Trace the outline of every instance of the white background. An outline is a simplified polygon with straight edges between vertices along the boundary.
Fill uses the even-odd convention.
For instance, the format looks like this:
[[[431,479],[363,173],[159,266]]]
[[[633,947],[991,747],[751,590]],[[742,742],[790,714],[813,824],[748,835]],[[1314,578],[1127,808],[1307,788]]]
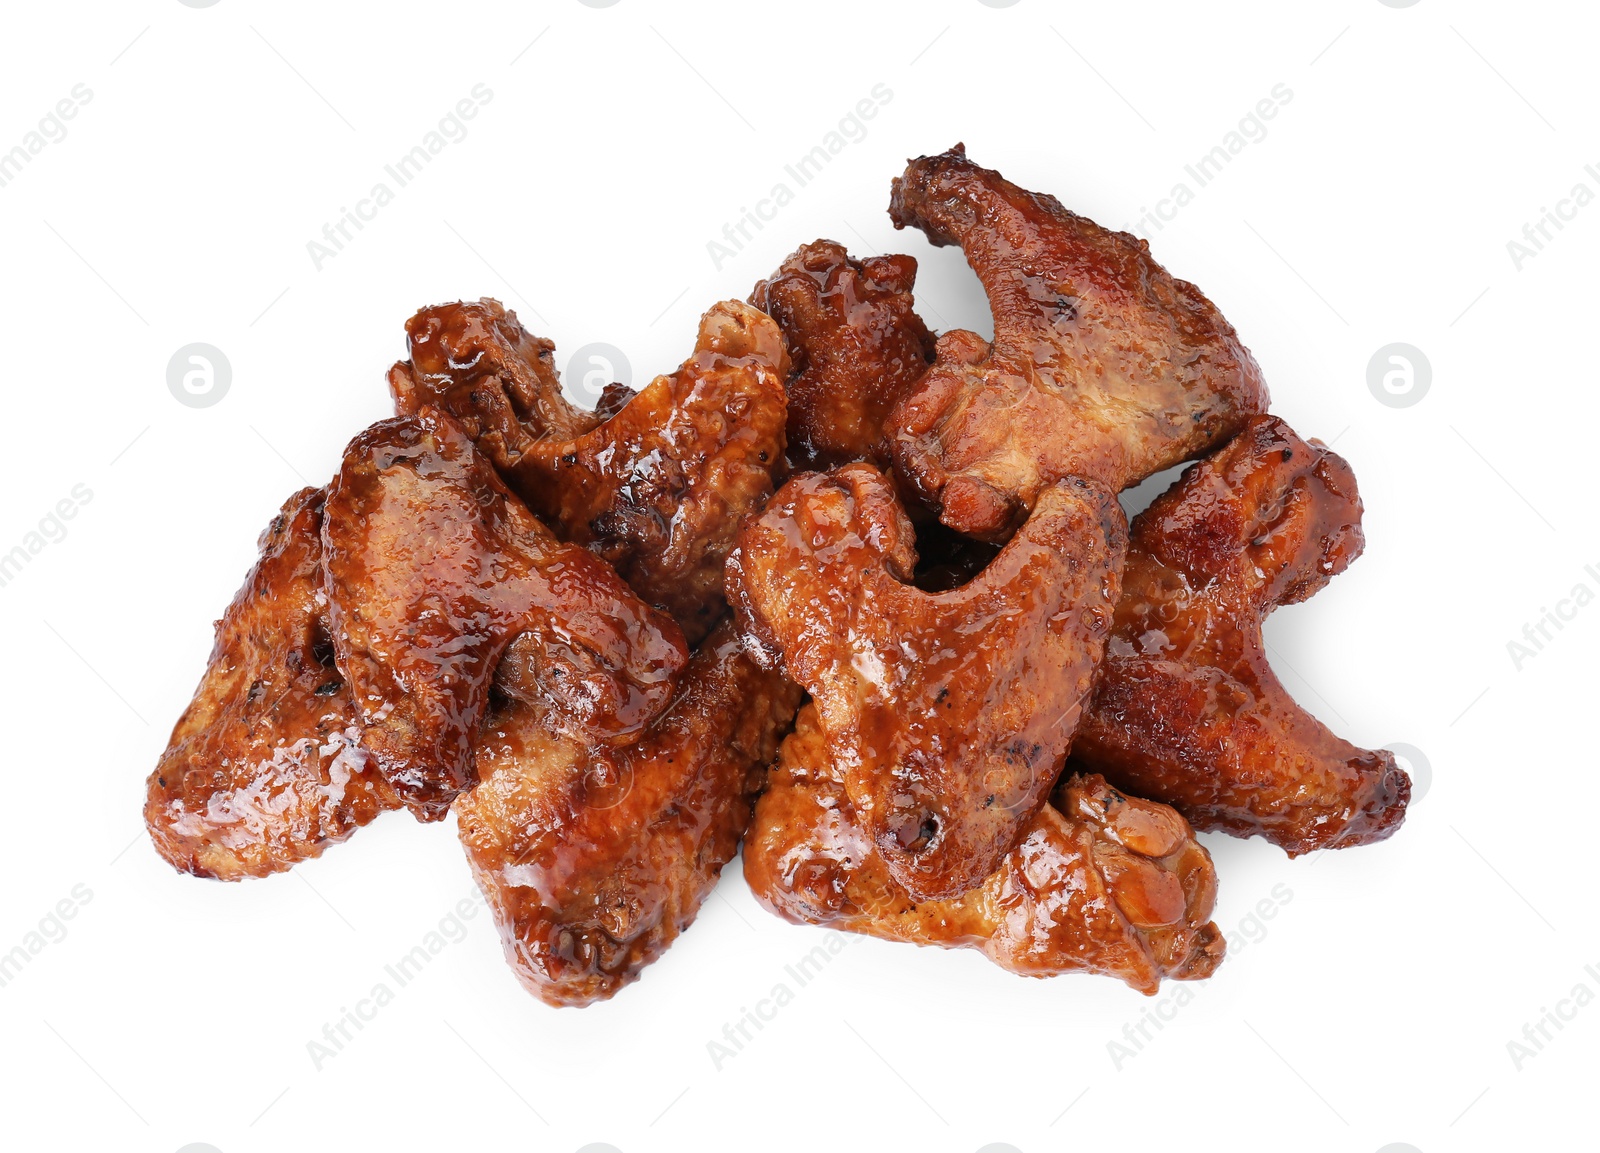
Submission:
[[[1052,1149],[1171,1145],[1207,1150],[1464,1150],[1584,1146],[1600,1051],[1600,1004],[1587,1004],[1518,1069],[1507,1045],[1581,983],[1600,995],[1593,842],[1600,799],[1592,740],[1600,607],[1585,607],[1518,669],[1506,645],[1582,582],[1600,592],[1590,461],[1599,417],[1593,340],[1600,206],[1588,206],[1518,269],[1506,245],[1600,165],[1591,9],[1577,3],[1067,4],[784,4],[385,3],[130,1],[7,6],[0,78],[0,151],[9,149],[80,82],[93,98],[0,194],[5,439],[2,553],[81,484],[93,496],[0,595],[8,816],[0,850],[0,953],[21,942],[76,885],[92,896],[0,995],[0,1141],[14,1149],[581,1149]],[[919,306],[933,326],[987,328],[982,296],[959,255],[889,225],[888,185],[907,157],[965,141],[974,158],[1111,226],[1131,226],[1279,83],[1293,99],[1152,241],[1157,258],[1217,301],[1265,367],[1279,414],[1350,458],[1366,499],[1367,555],[1311,602],[1275,616],[1267,634],[1283,679],[1306,705],[1355,742],[1414,745],[1432,766],[1404,828],[1386,844],[1291,862],[1270,845],[1211,836],[1231,957],[1213,980],[1147,1000],[1107,979],[1019,980],[977,957],[857,939],[720,1070],[707,1047],[823,937],[762,913],[733,866],[692,930],[630,990],[587,1011],[546,1009],[514,983],[484,914],[320,1071],[306,1046],[473,890],[453,829],[393,814],[293,874],[228,887],[173,874],[142,837],[144,781],[204,665],[212,625],[253,560],[255,537],[290,490],[327,479],[346,440],[387,410],[383,371],[403,350],[403,321],[421,304],[494,294],[567,353],[596,340],[624,349],[638,383],[679,363],[705,306],[744,294],[794,246],[818,236],[920,259]],[[494,96],[439,158],[319,271],[306,246],[480,82]],[[893,99],[743,250],[717,267],[706,247],[880,83]],[[212,408],[186,408],[167,389],[168,358],[196,340],[218,346],[232,364],[232,389]],[[1368,359],[1397,340],[1423,350],[1433,386],[1414,407],[1390,408],[1368,391]],[[1108,1045],[1163,1005],[1163,1027],[1119,1066]]]

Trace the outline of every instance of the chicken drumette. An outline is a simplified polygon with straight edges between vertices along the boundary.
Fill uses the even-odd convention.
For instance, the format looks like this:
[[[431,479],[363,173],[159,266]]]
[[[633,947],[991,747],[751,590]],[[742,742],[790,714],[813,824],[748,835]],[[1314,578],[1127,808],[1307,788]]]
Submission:
[[[1043,492],[1029,521],[977,578],[955,590],[930,594],[908,584],[917,563],[912,528],[884,475],[860,462],[828,474],[803,474],[786,484],[761,516],[748,521],[728,562],[728,588],[753,654],[780,667],[814,696],[824,736],[864,828],[897,881],[920,900],[959,896],[992,873],[1052,788],[1093,683],[1117,597],[1125,542],[1124,516],[1112,494],[1086,481],[1064,481]]]
[[[934,339],[913,308],[912,292],[917,266],[913,257],[897,255],[855,260],[835,241],[818,240],[790,254],[776,273],[756,286],[750,302],[773,317],[781,328],[793,367],[788,379],[788,453],[797,467],[824,468],[863,459],[887,468],[891,459],[883,422],[893,407],[922,375],[933,359]]]
[[[1238,431],[1247,416],[1264,410],[1268,397],[1258,367],[1225,319],[1193,285],[1174,279],[1152,260],[1144,240],[1110,231],[1066,210],[1052,197],[1031,193],[970,162],[960,145],[948,153],[914,160],[893,186],[890,214],[897,227],[917,226],[936,245],[959,244],[987,291],[994,319],[994,342],[958,329],[939,338],[936,363],[889,416],[888,428],[897,464],[924,499],[940,507],[944,523],[972,535],[1000,541],[1022,521],[1040,493],[1065,476],[1091,477],[1114,491],[1211,449]]]
[[[1363,750],[1339,738],[1294,702],[1269,667],[1261,622],[1275,607],[1306,600],[1346,567],[1363,549],[1360,500],[1349,464],[1317,442],[1304,442],[1278,418],[1258,417],[1228,446],[1196,465],[1134,521],[1121,599],[1096,698],[1073,747],[1073,767],[1102,773],[1117,785],[1173,805],[1197,827],[1265,837],[1293,854],[1383,840],[1401,823],[1410,792],[1410,780],[1389,752]]]
[[[411,414],[430,404],[453,414],[510,486],[564,540],[586,546],[613,565],[643,599],[671,611],[692,642],[705,634],[723,612],[722,566],[739,520],[766,500],[783,466],[787,360],[781,335],[770,317],[734,300],[716,305],[702,317],[695,353],[674,373],[659,377],[634,397],[614,390],[601,399],[606,414],[575,409],[561,394],[549,341],[533,338],[495,300],[425,308],[407,324],[411,360],[395,365],[388,378],[398,413]]]
[[[917,901],[897,882],[863,828],[847,793],[844,770],[832,756],[812,705],[806,705],[781,749],[743,850],[745,876],[758,900],[789,921],[826,926],[920,945],[977,948],[997,964],[1020,975],[1045,977],[1078,970],[1109,974],[1150,995],[1162,979],[1199,979],[1210,975],[1222,958],[1225,944],[1211,918],[1217,885],[1209,856],[1174,810],[1121,794],[1096,775],[1067,777],[1028,822],[1017,844],[976,888],[949,900]]]

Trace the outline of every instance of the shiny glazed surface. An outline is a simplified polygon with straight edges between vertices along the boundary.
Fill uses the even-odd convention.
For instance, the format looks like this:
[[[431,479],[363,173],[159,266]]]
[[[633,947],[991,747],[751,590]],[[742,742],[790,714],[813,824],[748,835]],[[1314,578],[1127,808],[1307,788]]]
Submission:
[[[1108,636],[1126,541],[1123,514],[1113,495],[1084,481],[1061,482],[1041,495],[1031,518],[975,580],[949,592],[929,593],[908,584],[916,563],[913,532],[887,478],[864,462],[826,474],[804,474],[785,484],[762,515],[745,523],[728,564],[728,591],[751,649],[812,693],[832,758],[865,830],[898,883],[919,899],[953,897],[984,881],[1014,844],[1057,779]]]
[[[773,275],[755,287],[750,303],[771,315],[781,328],[793,367],[788,379],[788,454],[795,467],[821,469],[856,460],[869,460],[887,469],[891,460],[883,422],[894,405],[924,373],[933,359],[934,338],[912,307],[917,263],[910,256],[894,255],[855,260],[835,241],[817,240],[793,252]]]
[[[1133,522],[1123,590],[1098,692],[1073,749],[1073,768],[1103,773],[1117,785],[1173,805],[1197,827],[1265,837],[1293,854],[1383,840],[1402,822],[1411,784],[1391,753],[1361,749],[1338,737],[1295,703],[1269,667],[1260,622],[1275,607],[1307,599],[1358,556],[1363,546],[1360,499],[1349,464],[1317,442],[1302,441],[1281,419],[1255,417],[1234,441],[1188,471]]]
[[[723,612],[722,567],[739,519],[766,501],[783,466],[788,362],[776,324],[758,310],[732,300],[716,305],[702,317],[695,351],[675,373],[658,377],[632,399],[614,390],[601,400],[608,417],[576,409],[562,397],[549,342],[531,337],[497,301],[424,308],[407,325],[411,360],[395,365],[388,377],[398,413],[410,414],[432,404],[454,415],[516,493],[561,539],[587,546],[614,566],[643,599],[671,611],[692,641],[701,638]]]
[[[177,869],[199,876],[232,881],[282,871],[321,852],[400,803],[360,743],[360,716],[334,660],[323,587],[320,535],[324,490],[307,488],[291,496],[259,539],[260,557],[217,626],[212,654],[193,700],[177,722],[168,746],[148,780],[144,819],[158,853]]]
[[[812,705],[806,705],[782,748],[743,849],[745,876],[758,900],[785,919],[921,945],[979,949],[999,966],[1024,976],[1045,977],[1079,970],[1108,974],[1147,994],[1155,994],[1161,979],[1197,979],[1209,976],[1222,959],[1225,943],[1211,918],[1217,885],[1209,856],[1173,809],[1121,794],[1096,776],[1069,776],[1028,822],[1018,843],[976,888],[951,900],[917,901],[896,882],[857,817]]]
[[[897,463],[924,498],[941,507],[944,522],[972,535],[1000,541],[1025,517],[1041,490],[1065,476],[1087,476],[1115,491],[1217,446],[1238,431],[1248,415],[1266,410],[1267,394],[1259,369],[1224,318],[1193,285],[1174,279],[1151,258],[1145,241],[1108,230],[1063,208],[1053,197],[1028,192],[969,161],[960,145],[948,153],[914,160],[893,186],[890,214],[897,227],[918,227],[934,245],[959,244],[988,294],[996,332],[992,346],[970,331],[954,330],[938,339],[937,362],[893,412],[888,424]]]
[[[692,920],[749,823],[751,804],[798,703],[800,690],[754,664],[743,651],[731,626],[724,624],[705,641],[683,675],[675,702],[646,733],[621,748],[594,747],[551,726],[547,709],[510,701],[486,716],[475,745],[481,783],[456,801],[461,840],[498,923],[508,961],[525,987],[551,1005],[581,1005],[612,996],[661,953]]]
[[[688,650],[673,620],[643,604],[609,566],[585,549],[560,542],[511,494],[457,423],[438,410],[424,408],[415,416],[382,420],[352,440],[329,491],[323,526],[324,560],[335,654],[364,720],[363,742],[392,786],[419,819],[436,820],[474,779],[471,745],[500,656],[515,637],[523,648],[511,679],[522,696],[546,701],[570,723],[617,740],[637,731],[669,701]]]

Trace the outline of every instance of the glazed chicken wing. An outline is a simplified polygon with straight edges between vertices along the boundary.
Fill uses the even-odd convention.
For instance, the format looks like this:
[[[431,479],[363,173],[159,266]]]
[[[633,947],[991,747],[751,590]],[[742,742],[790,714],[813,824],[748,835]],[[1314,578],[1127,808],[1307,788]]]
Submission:
[[[609,997],[638,976],[692,920],[749,823],[751,803],[798,702],[800,690],[757,666],[743,653],[732,627],[724,625],[706,640],[681,679],[679,697],[651,729],[625,748],[594,746],[551,729],[546,710],[514,701],[487,716],[475,748],[482,783],[456,801],[460,833],[476,878],[491,902],[509,962],[526,988],[552,1005],[581,1005]]]
[[[614,566],[643,599],[671,611],[691,640],[699,639],[723,612],[722,567],[739,519],[771,495],[775,472],[783,466],[787,359],[773,320],[747,305],[725,301],[704,314],[694,354],[674,373],[659,377],[632,399],[615,387],[602,398],[610,419],[572,409],[560,395],[547,341],[534,340],[494,301],[426,308],[408,323],[411,359],[392,368],[389,385],[402,415],[432,404],[454,414],[512,488],[563,540],[587,546]]]
[[[200,876],[232,881],[282,871],[321,852],[400,803],[360,743],[360,715],[334,662],[323,589],[320,531],[325,493],[309,487],[290,498],[259,539],[260,558],[218,624],[209,664],[193,700],[176,725],[169,744],[148,782],[145,821],[158,853],[177,869]]]
[[[413,415],[428,405],[450,412],[499,468],[515,463],[531,440],[567,441],[593,429],[604,418],[573,405],[564,395],[554,360],[554,342],[526,332],[515,315],[494,299],[485,298],[475,303],[456,303],[422,309],[406,323],[410,360],[393,365],[388,378],[398,415]]]
[[[1306,600],[1349,564],[1363,549],[1360,498],[1348,463],[1316,442],[1306,443],[1278,418],[1256,417],[1230,445],[1191,469],[1134,521],[1123,589],[1097,695],[1073,748],[1073,767],[1103,773],[1118,786],[1172,804],[1198,828],[1264,836],[1293,854],[1383,840],[1401,824],[1410,792],[1410,780],[1389,752],[1362,750],[1339,738],[1292,700],[1270,668],[1262,638],[1261,621],[1274,607]]]
[[[419,819],[436,820],[474,779],[470,746],[497,666],[508,644],[517,638],[504,679],[519,696],[548,701],[559,714],[591,736],[623,741],[646,725],[668,702],[688,651],[677,624],[641,602],[606,563],[580,547],[559,542],[509,491],[458,425],[439,411],[424,407],[417,415],[380,421],[352,441],[328,495],[323,527],[324,557],[334,649],[365,722],[362,739],[391,785]]]
[[[788,381],[788,453],[798,467],[824,468],[863,459],[887,468],[891,462],[884,421],[895,404],[925,372],[933,357],[934,339],[913,308],[912,290],[917,268],[914,258],[900,255],[873,257],[861,262],[850,258],[843,245],[820,239],[791,254],[774,275],[756,286],[750,302],[773,317],[781,328],[792,365]]]
[[[1154,994],[1162,978],[1184,980],[1208,977],[1223,957],[1224,943],[1211,918],[1217,885],[1209,856],[1174,810],[1121,794],[1097,776],[1070,776],[1030,820],[1016,846],[976,888],[951,900],[917,901],[898,884],[858,820],[845,788],[844,773],[831,756],[812,705],[806,705],[781,749],[743,850],[745,876],[758,900],[789,921],[818,925],[922,945],[979,949],[998,965],[1019,975],[1045,977],[1078,970],[1110,974],[1146,994]]]
[[[1226,320],[1193,285],[1174,279],[1152,260],[1145,241],[1101,227],[1064,209],[1053,197],[1030,193],[969,161],[960,145],[949,153],[914,160],[893,186],[890,214],[897,227],[916,226],[936,245],[959,244],[988,293],[996,331],[992,346],[971,332],[953,331],[939,338],[936,363],[889,417],[896,463],[924,498],[941,507],[944,522],[971,535],[1003,540],[1051,483],[1066,476],[1089,476],[1114,491],[1213,448],[1237,432],[1248,415],[1264,411],[1268,396],[1259,369]]]
[[[1056,780],[1092,684],[1115,606],[1126,540],[1122,512],[1110,492],[1084,481],[1065,481],[1043,492],[1029,521],[976,579],[951,592],[929,593],[908,585],[916,562],[912,530],[887,478],[863,462],[826,474],[804,474],[786,484],[761,516],[746,522],[728,562],[728,590],[752,651],[803,685],[816,699],[821,727],[864,829],[898,883],[920,900],[956,896],[979,884],[1010,850]]]

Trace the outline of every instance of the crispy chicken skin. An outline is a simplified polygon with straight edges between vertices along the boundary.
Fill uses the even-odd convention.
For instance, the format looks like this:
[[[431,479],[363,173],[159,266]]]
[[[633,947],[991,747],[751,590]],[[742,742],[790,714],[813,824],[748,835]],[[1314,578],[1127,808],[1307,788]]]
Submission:
[[[805,706],[781,750],[743,848],[744,874],[754,894],[768,909],[793,922],[826,926],[919,945],[979,949],[999,966],[1023,976],[1045,977],[1078,970],[1108,974],[1147,994],[1155,994],[1161,979],[1199,979],[1210,975],[1223,957],[1224,942],[1211,918],[1217,886],[1210,857],[1173,809],[1119,793],[1098,776],[1069,776],[1026,826],[1019,843],[977,887],[954,899],[918,902],[897,883],[856,817],[812,705]]]
[[[675,678],[687,660],[687,646],[676,623],[642,603],[608,565],[581,547],[561,543],[512,495],[460,427],[446,414],[424,407],[417,415],[380,421],[351,441],[327,499],[323,528],[324,561],[335,655],[363,716],[363,740],[389,782],[419,820],[440,819],[459,792],[474,782],[471,745],[496,667],[507,645],[518,637],[510,682],[520,695],[548,702],[567,722],[616,741],[638,731],[672,699]]]
[[[534,339],[494,301],[426,308],[407,323],[411,359],[391,369],[390,387],[401,415],[434,404],[455,416],[513,489],[563,540],[587,546],[614,566],[643,599],[671,611],[692,641],[702,637],[724,610],[721,570],[738,521],[769,498],[784,456],[786,353],[776,324],[755,308],[733,301],[717,304],[702,317],[695,352],[676,372],[657,378],[635,397],[616,386],[601,398],[610,418],[573,409],[561,396],[547,341]]]
[[[884,421],[891,409],[927,369],[933,358],[934,338],[912,306],[917,261],[905,255],[875,256],[862,261],[851,259],[843,245],[819,239],[791,254],[771,277],[755,286],[750,303],[772,316],[781,328],[792,365],[788,381],[788,450],[790,462],[801,468],[826,468],[856,460],[868,460],[886,468],[891,463]]]
[[[898,883],[918,899],[955,897],[983,881],[1015,843],[1056,781],[1100,660],[1115,606],[1126,540],[1122,511],[1111,493],[1086,481],[1065,481],[1044,491],[1029,521],[976,579],[952,591],[930,594],[908,584],[916,563],[913,530],[887,479],[872,465],[858,462],[828,474],[806,473],[785,484],[762,515],[746,522],[728,564],[728,591],[751,651],[804,686],[816,700],[821,728],[864,829]]]
[[[1349,464],[1316,442],[1304,442],[1280,419],[1257,416],[1231,444],[1195,466],[1134,521],[1122,594],[1097,696],[1073,748],[1073,768],[1102,773],[1119,787],[1172,804],[1198,828],[1265,837],[1293,854],[1383,840],[1400,825],[1410,796],[1410,780],[1389,752],[1359,749],[1335,735],[1293,701],[1271,670],[1262,638],[1261,621],[1276,606],[1304,601],[1345,568],[1363,549],[1360,500]]]
[[[924,499],[941,507],[944,522],[971,535],[1004,540],[1047,486],[1065,476],[1089,476],[1115,491],[1215,447],[1236,433],[1247,416],[1266,410],[1267,391],[1256,363],[1225,319],[1193,285],[1174,279],[1151,258],[1144,240],[1109,231],[1063,208],[1053,197],[1031,193],[970,162],[959,144],[950,153],[913,160],[893,185],[890,213],[896,227],[918,227],[934,245],[959,244],[988,293],[996,329],[993,345],[967,330],[947,333],[938,341],[936,364],[890,414],[889,425],[897,464]]]
[[[749,823],[751,803],[799,702],[800,690],[775,673],[761,670],[745,655],[731,626],[724,624],[705,641],[682,677],[678,698],[649,731],[624,748],[595,747],[551,729],[546,710],[514,701],[488,715],[475,745],[481,783],[455,802],[462,842],[499,925],[507,958],[523,985],[548,1004],[580,1006],[611,996],[638,976],[692,921]]]
[[[148,783],[145,821],[158,853],[179,871],[230,881],[268,875],[315,856],[400,803],[361,745],[359,713],[334,663],[323,588],[320,533],[324,491],[308,487],[288,499],[259,540],[260,557],[221,619],[206,672]]]

